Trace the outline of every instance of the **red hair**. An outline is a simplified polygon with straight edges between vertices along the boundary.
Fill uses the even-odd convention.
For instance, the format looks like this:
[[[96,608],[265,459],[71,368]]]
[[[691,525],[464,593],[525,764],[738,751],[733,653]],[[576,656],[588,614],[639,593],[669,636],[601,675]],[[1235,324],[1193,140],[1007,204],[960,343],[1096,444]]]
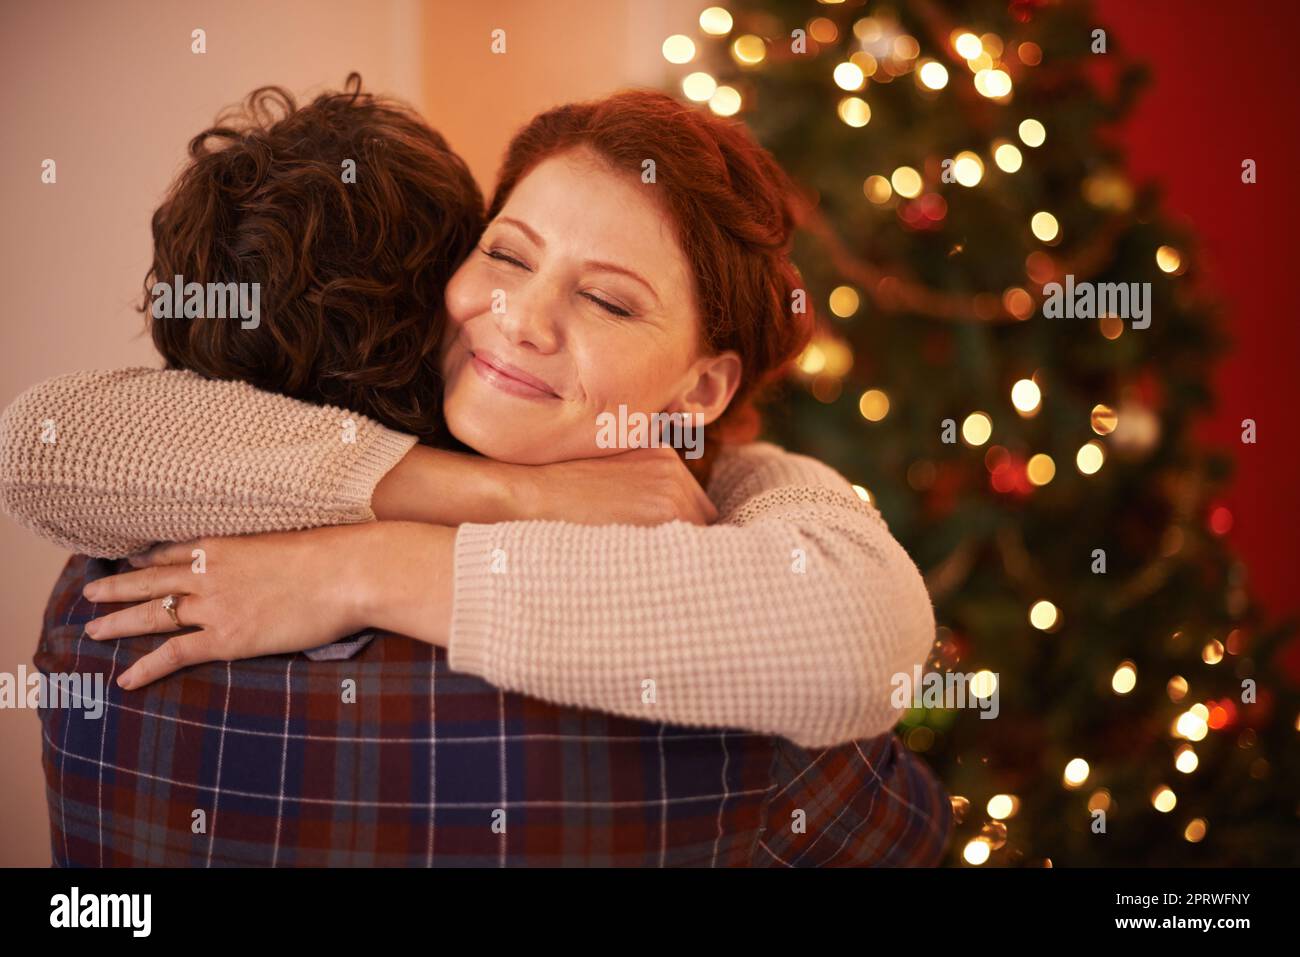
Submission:
[[[589,147],[615,169],[642,175],[645,160],[654,160],[655,180],[676,227],[677,240],[693,272],[703,347],[712,354],[732,349],[740,358],[743,373],[737,393],[719,422],[723,441],[746,441],[757,436],[759,421],[753,403],[805,346],[812,332],[813,316],[806,295],[802,312],[794,312],[794,292],[803,288],[799,273],[789,258],[794,224],[792,181],[740,122],[723,119],[655,91],[629,90],[598,100],[564,105],[536,115],[510,142],[488,213],[489,220],[498,215],[517,183],[541,161],[572,148]]]

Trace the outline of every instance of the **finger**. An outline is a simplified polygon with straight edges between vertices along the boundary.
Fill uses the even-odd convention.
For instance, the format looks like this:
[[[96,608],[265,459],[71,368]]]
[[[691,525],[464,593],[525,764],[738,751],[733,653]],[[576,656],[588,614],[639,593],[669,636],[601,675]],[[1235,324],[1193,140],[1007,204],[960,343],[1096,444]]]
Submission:
[[[160,543],[136,555],[127,557],[130,564],[138,568],[162,565],[172,565],[189,564],[192,558],[192,554],[197,546],[197,541],[173,543]]]
[[[108,640],[139,635],[164,633],[199,624],[195,603],[199,600],[194,596],[177,595],[176,613],[178,621],[174,622],[163,607],[163,599],[155,599],[88,621],[85,627],[87,635],[98,641]]]
[[[211,642],[207,641],[205,632],[199,631],[175,636],[136,662],[117,679],[117,684],[125,690],[138,689],[185,667],[216,659],[211,650]]]
[[[162,597],[168,594],[188,591],[194,586],[194,576],[188,566],[168,565],[148,568],[106,577],[89,583],[82,592],[88,600],[107,603],[123,601],[140,601]]]
[[[715,505],[701,486],[697,483],[693,483],[696,507],[701,520],[700,524],[712,524],[717,518],[718,513]]]

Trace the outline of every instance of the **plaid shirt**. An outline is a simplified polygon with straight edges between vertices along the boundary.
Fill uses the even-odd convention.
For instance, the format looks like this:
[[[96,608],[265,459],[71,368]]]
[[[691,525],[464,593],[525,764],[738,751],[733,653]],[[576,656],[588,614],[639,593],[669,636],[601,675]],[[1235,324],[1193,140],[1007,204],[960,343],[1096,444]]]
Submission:
[[[126,564],[75,556],[67,563],[48,604],[36,665],[44,673],[104,674],[105,706],[96,720],[77,709],[41,707],[53,863],[60,866],[800,866],[934,865],[942,856],[952,823],[948,799],[930,771],[891,735],[827,749],[806,750],[780,738],[738,731],[674,727],[552,705],[449,670],[443,650],[399,636],[384,636],[345,661],[321,661],[290,655],[199,665],[131,693],[113,683],[125,668],[165,639],[151,636],[99,643],[83,636],[84,623],[119,606],[95,606],[80,595],[86,582],[129,568]]]

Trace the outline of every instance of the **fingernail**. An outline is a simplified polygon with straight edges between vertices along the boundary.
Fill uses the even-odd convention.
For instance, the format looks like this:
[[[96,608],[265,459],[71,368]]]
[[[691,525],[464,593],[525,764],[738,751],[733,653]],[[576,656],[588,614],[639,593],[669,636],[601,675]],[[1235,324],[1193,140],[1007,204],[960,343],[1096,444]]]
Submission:
[[[92,619],[85,624],[85,632],[93,638],[99,630],[101,619]]]
[[[129,690],[133,687],[134,681],[130,671],[129,671],[122,674],[117,680],[117,684],[124,690]]]
[[[97,582],[93,582],[86,585],[83,590],[83,594],[87,599],[94,600],[99,593],[100,587]]]

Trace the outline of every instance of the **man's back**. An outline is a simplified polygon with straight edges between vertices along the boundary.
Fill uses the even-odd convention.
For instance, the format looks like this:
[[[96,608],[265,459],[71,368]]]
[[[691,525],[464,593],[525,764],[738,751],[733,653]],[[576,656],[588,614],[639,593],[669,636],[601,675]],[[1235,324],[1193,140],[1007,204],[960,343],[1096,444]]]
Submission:
[[[952,824],[948,800],[929,771],[890,735],[829,749],[808,751],[783,739],[737,731],[671,727],[564,707],[501,691],[476,678],[449,671],[443,650],[398,636],[383,636],[346,661],[318,661],[295,655],[201,665],[132,693],[116,688],[115,677],[163,639],[139,638],[99,644],[83,635],[84,622],[107,610],[81,598],[83,585],[126,566],[77,556],[69,561],[51,597],[35,662],[43,673],[103,673],[107,702],[97,721],[65,708],[41,709],[54,864],[66,866],[781,866],[939,863]]]

